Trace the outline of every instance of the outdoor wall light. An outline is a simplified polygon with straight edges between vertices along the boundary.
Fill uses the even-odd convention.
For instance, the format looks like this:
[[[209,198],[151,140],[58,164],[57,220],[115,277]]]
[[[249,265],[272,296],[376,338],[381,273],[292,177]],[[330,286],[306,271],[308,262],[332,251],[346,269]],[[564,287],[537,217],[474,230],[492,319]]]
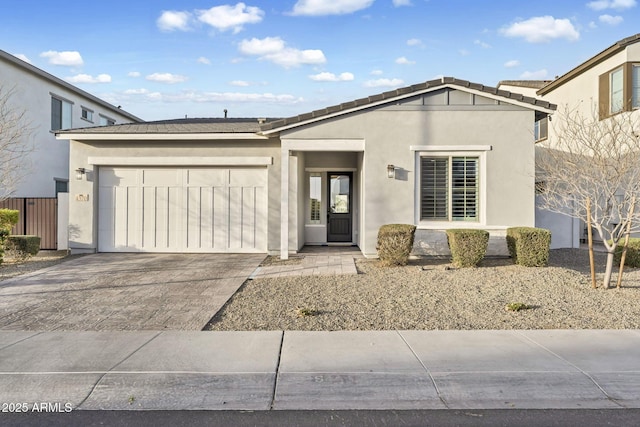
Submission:
[[[84,175],[86,174],[86,169],[84,168],[79,168],[75,170],[76,174],[76,179],[78,180],[82,180]]]
[[[395,166],[390,164],[391,165],[387,165],[387,175],[389,179],[395,178],[395,174],[396,168]]]

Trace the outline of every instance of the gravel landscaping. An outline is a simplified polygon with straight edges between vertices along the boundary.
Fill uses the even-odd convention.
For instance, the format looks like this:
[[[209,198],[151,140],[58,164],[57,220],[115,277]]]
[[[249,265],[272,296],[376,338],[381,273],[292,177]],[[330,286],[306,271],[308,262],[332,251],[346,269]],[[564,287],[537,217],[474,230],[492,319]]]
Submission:
[[[40,251],[36,256],[23,260],[12,259],[9,254],[5,254],[4,260],[0,265],[0,282],[17,276],[33,272],[44,268],[51,267],[60,263],[74,258],[80,256],[80,255],[69,256],[66,251]]]
[[[575,249],[551,250],[550,266],[545,268],[529,268],[513,265],[509,259],[491,259],[483,261],[480,267],[469,269],[451,269],[447,261],[427,260],[413,261],[406,267],[380,267],[376,260],[357,260],[358,275],[287,277],[248,280],[208,325],[207,330],[373,330],[416,329],[420,330],[455,329],[607,329],[640,328],[640,269],[626,269],[621,289],[592,289],[589,276],[588,251]],[[523,303],[531,308],[515,312],[504,309],[509,303]],[[597,271],[604,272],[605,254],[596,253]],[[597,278],[602,283],[602,273]]]

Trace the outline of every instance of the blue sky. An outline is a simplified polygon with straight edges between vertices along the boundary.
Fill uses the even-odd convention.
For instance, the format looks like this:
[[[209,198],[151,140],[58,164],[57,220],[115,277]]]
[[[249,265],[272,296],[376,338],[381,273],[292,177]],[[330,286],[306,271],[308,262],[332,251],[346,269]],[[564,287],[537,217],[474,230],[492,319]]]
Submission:
[[[564,73],[619,40],[639,32],[640,12],[636,0],[485,0],[300,0],[225,2],[206,0],[178,0],[88,2],[84,1],[47,2],[40,0],[2,0],[0,19],[0,48],[21,58],[146,120],[187,117],[220,117],[227,108],[231,117],[286,117],[446,75],[494,86],[502,79],[551,79]]]

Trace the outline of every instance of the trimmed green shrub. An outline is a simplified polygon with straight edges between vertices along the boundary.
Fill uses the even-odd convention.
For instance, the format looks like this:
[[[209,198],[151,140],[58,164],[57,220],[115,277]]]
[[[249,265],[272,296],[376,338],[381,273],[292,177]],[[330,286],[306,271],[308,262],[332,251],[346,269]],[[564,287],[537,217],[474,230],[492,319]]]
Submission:
[[[39,252],[41,240],[40,236],[28,235],[11,235],[6,238],[5,247],[6,251],[13,251],[18,258],[25,259],[31,256],[35,256]]]
[[[551,232],[546,229],[530,227],[513,227],[507,229],[506,239],[509,252],[515,264],[521,265],[527,267],[543,267],[548,265],[550,245],[551,241]]]
[[[640,268],[640,238],[630,238],[629,241],[625,258],[625,266],[636,268]],[[616,250],[614,256],[614,261],[618,266],[620,263],[621,257],[623,249],[624,239],[622,238]]]
[[[488,246],[489,234],[486,230],[468,229],[451,229],[446,231],[447,239],[452,258],[452,263],[457,267],[476,267],[484,257]]]
[[[387,224],[380,227],[377,239],[377,248],[380,263],[387,266],[398,265],[406,265],[413,247],[416,226],[408,224]]]
[[[19,210],[4,209],[0,209],[0,265],[3,260],[4,246],[6,238],[10,234],[11,230],[15,224],[19,221]]]

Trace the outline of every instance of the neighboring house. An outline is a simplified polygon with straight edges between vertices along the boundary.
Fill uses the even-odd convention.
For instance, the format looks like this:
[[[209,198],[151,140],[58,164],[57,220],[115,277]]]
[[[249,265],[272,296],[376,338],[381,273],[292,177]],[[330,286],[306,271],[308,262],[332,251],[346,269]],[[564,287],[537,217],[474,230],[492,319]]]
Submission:
[[[447,255],[446,228],[479,228],[491,232],[489,254],[506,254],[505,233],[509,226],[534,226],[534,122],[554,112],[555,106],[548,102],[452,78],[442,78],[360,99],[294,117],[277,120],[242,119],[189,119],[60,131],[57,138],[70,139],[70,169],[85,172],[70,181],[70,228],[74,231],[70,243],[72,252],[259,252],[280,254],[283,259],[307,245],[342,244],[359,246],[365,256],[375,256],[378,227],[390,223],[411,223],[418,226],[414,250],[416,254]]]
[[[22,216],[21,221],[14,230],[14,234],[39,234],[42,239],[42,248],[47,249],[66,248],[66,210],[67,202],[61,200],[68,191],[69,171],[69,142],[55,138],[55,131],[68,128],[76,128],[132,122],[141,122],[139,118],[84,91],[28,63],[0,50],[0,84],[7,90],[13,90],[10,106],[20,111],[24,111],[33,131],[27,136],[33,143],[34,149],[22,166],[26,176],[17,187],[11,198],[0,205],[20,209]],[[58,240],[56,229],[57,222],[64,224]],[[60,221],[56,220],[58,203],[62,210]],[[59,204],[58,194],[62,194]]]
[[[501,89],[519,91],[557,105],[561,111],[567,108],[578,112],[584,117],[602,120],[624,111],[634,111],[640,107],[640,33],[618,41],[606,49],[554,80],[536,87],[543,82],[527,81],[503,81],[497,86]],[[536,226],[552,229],[552,248],[571,247],[579,247],[580,241],[586,239],[586,227],[582,222],[564,215],[549,212],[538,209],[536,213]],[[548,125],[548,119],[544,116],[536,125],[536,141],[542,142],[548,138],[553,138],[554,126]],[[562,119],[562,114],[553,115],[554,123]]]

